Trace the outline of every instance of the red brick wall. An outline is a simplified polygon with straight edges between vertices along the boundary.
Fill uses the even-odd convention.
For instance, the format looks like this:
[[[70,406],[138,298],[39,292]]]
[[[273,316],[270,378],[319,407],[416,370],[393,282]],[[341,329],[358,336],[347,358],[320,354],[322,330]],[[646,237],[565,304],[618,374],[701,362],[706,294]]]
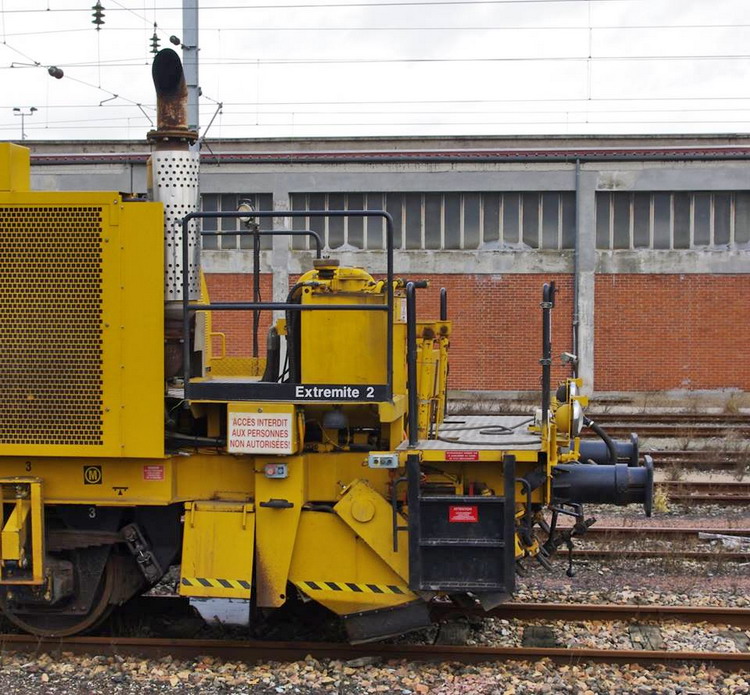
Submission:
[[[453,321],[453,336],[451,342],[449,387],[455,389],[502,390],[535,390],[539,388],[541,350],[541,296],[543,283],[556,280],[559,290],[556,307],[553,313],[553,354],[557,360],[561,352],[571,350],[571,307],[572,291],[571,276],[537,275],[414,275],[412,279],[428,278],[431,284],[428,289],[417,290],[417,313],[419,318],[439,319],[439,292],[441,287],[447,287],[449,320]],[[238,356],[251,355],[251,312],[216,312],[213,321],[213,329],[227,334],[227,354]],[[252,276],[236,274],[217,274],[206,276],[212,301],[250,301],[252,294]],[[265,273],[262,277],[261,290],[264,302],[271,299],[271,276]],[[271,317],[267,311],[261,326],[260,339],[261,356],[265,349],[265,334]],[[553,370],[553,383],[567,375],[569,371],[560,368]]]
[[[599,275],[596,280],[595,384],[598,391],[646,391],[672,389],[706,389],[731,388],[750,389],[750,370],[745,367],[744,359],[750,339],[750,322],[747,315],[750,304],[750,275],[633,275]]]
[[[428,275],[431,284],[428,289],[417,291],[418,302],[417,309],[418,317],[439,318],[439,289],[446,286],[448,292],[448,317],[453,323],[450,356],[449,388],[457,389],[500,390],[536,390],[540,388],[542,345],[542,285],[554,279],[559,290],[553,315],[552,341],[554,362],[558,362],[560,353],[571,350],[572,292],[572,275]],[[554,368],[553,383],[569,374],[569,370]]]
[[[216,311],[212,318],[212,331],[226,333],[227,356],[252,356],[252,311]],[[253,301],[253,279],[251,274],[207,274],[206,278],[210,299],[214,303],[222,301],[230,302]],[[266,342],[266,335],[272,319],[272,311],[262,311],[260,317],[260,327],[258,336],[259,356],[265,356]],[[262,273],[260,279],[261,301],[272,301],[272,275]],[[217,340],[214,344],[216,351],[220,348]]]
[[[750,343],[750,322],[746,316],[750,293],[750,275],[734,276],[700,275],[601,275],[596,278],[595,381],[596,391],[648,391],[674,389],[750,388],[750,371],[739,362]],[[572,275],[446,275],[416,276],[410,279],[429,278],[431,287],[418,291],[418,318],[439,318],[439,288],[447,287],[449,319],[453,321],[449,386],[454,389],[495,390],[539,390],[541,346],[541,289],[544,282],[555,280],[559,290],[553,316],[553,361],[558,365],[560,353],[571,350]],[[227,352],[231,355],[251,355],[251,312],[216,312],[213,329],[227,333]],[[250,301],[252,279],[250,275],[224,274],[206,276],[212,301]],[[260,355],[265,353],[265,336],[271,312],[263,312],[260,334]],[[271,275],[264,274],[261,283],[263,300],[271,300]],[[553,385],[570,372],[557,365],[553,370]]]

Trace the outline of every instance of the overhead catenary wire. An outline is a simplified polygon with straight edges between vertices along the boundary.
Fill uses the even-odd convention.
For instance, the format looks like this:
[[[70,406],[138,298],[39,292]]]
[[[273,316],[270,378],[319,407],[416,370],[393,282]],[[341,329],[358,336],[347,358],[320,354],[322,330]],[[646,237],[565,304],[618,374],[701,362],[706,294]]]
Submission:
[[[221,127],[236,129],[239,125],[235,119],[247,115],[259,117],[259,122],[241,125],[248,127],[278,129],[296,127],[307,133],[313,128],[336,127],[356,128],[373,126],[391,130],[399,126],[437,128],[468,126],[475,130],[485,126],[509,126],[549,127],[560,125],[570,128],[622,124],[622,120],[609,117],[621,114],[635,116],[626,122],[633,125],[695,125],[714,123],[721,127],[746,122],[739,118],[747,111],[741,106],[750,98],[734,95],[727,97],[699,97],[629,97],[605,99],[594,96],[589,99],[564,99],[549,97],[538,99],[509,99],[377,101],[379,108],[374,108],[366,101],[330,102],[321,101],[303,102],[233,102],[221,98],[225,110]],[[210,10],[233,10],[232,26],[202,28],[202,31],[261,32],[388,32],[493,31],[498,33],[520,31],[526,33],[558,31],[621,32],[630,34],[652,30],[676,32],[713,29],[731,31],[747,28],[750,24],[724,22],[686,22],[682,24],[650,24],[646,16],[630,13],[631,25],[617,26],[603,22],[596,26],[578,12],[571,16],[572,23],[548,21],[546,25],[529,26],[517,21],[513,24],[481,26],[469,19],[466,26],[441,26],[439,19],[426,26],[408,26],[393,13],[395,26],[385,26],[383,21],[359,26],[329,26],[337,14],[333,12],[325,16],[326,25],[284,26],[278,21],[272,26],[264,25],[244,26],[233,17],[247,18],[240,10],[346,8],[441,7],[456,9],[467,6],[517,6],[527,4],[545,5],[560,4],[586,10],[593,6],[610,4],[635,7],[646,0],[419,0],[315,2],[257,2],[249,4],[231,1],[204,8]],[[238,57],[227,60],[212,60],[209,54],[203,56],[202,63],[205,67],[262,66],[290,66],[309,65],[321,70],[325,66],[379,64],[432,65],[493,64],[497,63],[546,65],[551,62],[602,64],[613,61],[657,61],[667,65],[672,61],[695,61],[697,71],[701,62],[726,61],[728,71],[733,63],[737,67],[750,58],[750,54],[728,50],[732,45],[715,43],[707,46],[695,45],[706,49],[703,56],[679,49],[667,55],[651,55],[652,51],[643,51],[643,55],[623,54],[615,49],[618,55],[586,55],[587,50],[573,51],[574,55],[550,56],[522,55],[492,56],[428,55],[407,57],[379,55],[359,57],[339,43],[342,55],[333,57],[249,58]],[[172,4],[153,2],[133,10],[130,0],[112,0],[107,12],[128,13],[149,27],[156,18],[156,10],[163,11],[173,18],[179,11],[179,3]],[[63,67],[80,68],[95,67],[103,72],[104,83],[112,84],[111,69],[130,73],[132,68],[141,69],[150,62],[139,58],[110,58],[99,61],[73,61],[59,64]],[[100,90],[113,99],[119,99],[140,109],[153,109],[152,104],[144,104],[82,79],[74,78],[80,84]],[[19,14],[26,9],[53,15],[59,12],[89,12],[87,8],[73,6],[43,10],[33,8],[13,9],[12,14]],[[690,108],[690,113],[698,118],[685,119],[683,112],[689,109],[667,108],[668,102],[687,103],[696,100],[703,102],[703,108]],[[101,119],[48,121],[46,128],[57,124],[77,128],[76,124],[97,121],[96,126],[107,127]],[[15,47],[9,46],[18,55],[31,62],[29,66],[16,65],[12,70],[43,66]],[[119,30],[127,32],[144,30],[133,26],[116,28],[107,26],[110,35]],[[521,108],[505,107],[504,111],[488,110],[494,104],[518,104]],[[3,32],[9,29],[5,25],[5,9],[3,1],[0,5]],[[436,105],[436,112],[419,109],[419,104]],[[112,123],[137,119],[124,116],[107,120]],[[383,116],[387,122],[374,122],[372,116]],[[38,32],[19,32],[19,36],[35,36]],[[620,102],[634,106],[630,108],[615,108]],[[354,116],[342,124],[337,117]],[[334,79],[333,73],[324,72],[324,79]],[[519,120],[524,114],[531,114],[531,119]],[[314,122],[316,115],[327,123]],[[240,110],[243,104],[254,111]],[[647,105],[650,101],[658,102],[655,107]],[[99,104],[111,108],[119,104]],[[38,130],[42,124],[38,123],[31,129]],[[678,118],[665,119],[672,113]],[[64,30],[52,29],[49,34]],[[19,44],[22,49],[31,44]],[[59,108],[79,108],[65,105]],[[8,34],[11,40],[17,34]],[[567,49],[556,52],[568,53]],[[0,69],[11,69],[0,65]],[[292,122],[278,122],[287,119]]]
[[[401,31],[406,32],[431,31],[491,31],[495,32],[544,31],[625,31],[707,29],[733,29],[737,30],[750,28],[750,24],[697,24],[609,25],[592,26],[580,25],[566,25],[562,24],[540,26],[518,25],[490,26],[463,26],[459,25],[443,26],[323,26],[317,25],[309,26],[249,26],[201,27],[200,32],[377,32]],[[63,29],[28,31],[5,34],[3,38],[14,37],[78,33],[90,33],[90,28],[69,28]],[[143,31],[143,27],[110,27],[108,33],[120,32]],[[172,32],[158,26],[157,31],[165,36]]]
[[[642,3],[648,2],[652,0],[395,0],[388,2],[371,2],[281,3],[229,4],[212,6],[210,10],[250,10],[267,9],[272,10],[293,9],[368,8],[441,6],[496,5],[549,4],[582,4],[590,2],[605,4]],[[38,8],[6,10],[5,14],[38,13],[46,13],[50,11]],[[89,12],[89,8],[79,7],[69,7],[65,8],[55,8],[55,12]],[[179,11],[179,7],[171,6],[154,6],[152,10]],[[131,11],[121,6],[108,9],[108,12]]]
[[[232,58],[220,60],[203,60],[202,65],[206,66],[287,65],[293,66],[302,65],[322,66],[344,64],[358,65],[367,64],[454,64],[477,63],[511,63],[578,62],[582,63],[596,62],[687,61],[695,61],[750,60],[750,54],[713,54],[711,55],[663,55],[623,56],[533,56],[481,57],[449,57],[429,58],[425,57],[393,58],[367,57],[363,58],[345,57],[321,58],[304,57],[296,58],[266,58],[260,59]],[[125,62],[132,59],[113,59],[108,61],[90,62],[60,63],[61,67],[116,67],[120,69],[126,67],[135,67],[142,68],[147,62],[139,59],[135,62]],[[37,62],[32,66],[24,67],[36,67],[42,64]],[[0,66],[0,69],[7,69],[13,66]],[[15,51],[26,58],[20,51]]]
[[[348,128],[373,127],[389,128],[407,126],[443,127],[466,126],[507,126],[540,127],[554,125],[573,127],[579,126],[642,125],[695,125],[716,124],[726,126],[743,126],[745,130],[750,123],[750,117],[746,119],[724,120],[720,119],[666,120],[640,120],[636,119],[599,121],[591,119],[574,121],[564,120],[530,122],[528,119],[516,121],[495,121],[404,121],[384,122],[380,121],[360,122],[341,121],[337,122],[305,123],[294,122],[274,123],[224,123],[225,128],[241,127],[246,130],[277,128],[289,129],[290,125],[300,129],[342,127]],[[89,119],[80,119],[80,125],[55,126],[55,130],[116,129],[122,126],[108,125],[90,125]],[[44,126],[32,126],[26,125],[26,131],[38,131],[45,130]],[[0,125],[0,130],[14,130],[13,124]],[[134,120],[143,117],[134,116],[126,120]]]

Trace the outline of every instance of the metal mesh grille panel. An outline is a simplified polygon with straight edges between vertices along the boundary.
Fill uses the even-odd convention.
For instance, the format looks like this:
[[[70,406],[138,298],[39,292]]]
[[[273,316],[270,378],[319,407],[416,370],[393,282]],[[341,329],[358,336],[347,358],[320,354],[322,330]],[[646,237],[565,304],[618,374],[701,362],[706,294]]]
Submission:
[[[0,444],[102,445],[102,410],[102,207],[0,207],[0,396]]]

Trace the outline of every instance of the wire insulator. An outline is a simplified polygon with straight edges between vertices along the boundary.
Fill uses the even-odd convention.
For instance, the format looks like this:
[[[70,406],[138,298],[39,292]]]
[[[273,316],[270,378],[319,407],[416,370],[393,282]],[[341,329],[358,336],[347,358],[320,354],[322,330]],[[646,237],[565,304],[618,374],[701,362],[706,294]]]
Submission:
[[[101,27],[105,23],[104,16],[104,8],[99,0],[97,0],[96,4],[90,8],[93,10],[92,17],[93,15],[92,24],[96,25],[96,30],[99,31]]]

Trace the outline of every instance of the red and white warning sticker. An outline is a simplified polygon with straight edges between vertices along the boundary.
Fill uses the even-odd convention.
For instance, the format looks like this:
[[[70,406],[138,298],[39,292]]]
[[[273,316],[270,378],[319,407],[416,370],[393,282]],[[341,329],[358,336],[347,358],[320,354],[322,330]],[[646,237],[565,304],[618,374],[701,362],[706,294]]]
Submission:
[[[165,465],[143,465],[143,481],[163,481],[165,478]]]
[[[228,444],[227,449],[230,453],[251,454],[293,454],[292,419],[292,413],[263,413],[233,412],[229,411],[228,416]]]
[[[466,461],[479,461],[479,450],[447,450],[445,453],[445,460],[457,462]]]
[[[468,523],[473,523],[478,522],[478,505],[455,506],[451,505],[449,508],[449,522]]]

